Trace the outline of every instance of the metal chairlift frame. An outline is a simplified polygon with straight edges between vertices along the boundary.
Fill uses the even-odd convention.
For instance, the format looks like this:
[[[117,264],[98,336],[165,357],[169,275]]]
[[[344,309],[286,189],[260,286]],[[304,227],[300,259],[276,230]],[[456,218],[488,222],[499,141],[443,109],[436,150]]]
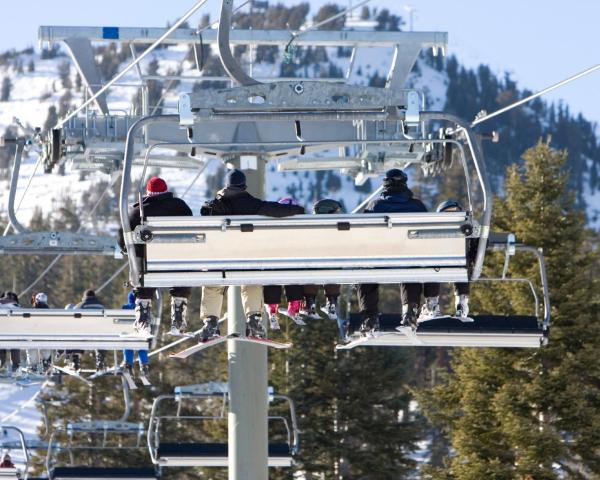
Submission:
[[[6,468],[0,469],[0,479],[6,479],[17,480],[22,478],[27,479],[30,460],[25,437],[22,430],[13,426],[0,426],[0,429],[4,431],[9,430],[16,432],[19,437],[18,443],[9,446],[3,442],[0,448],[12,449],[16,447],[21,449],[25,463],[24,472],[24,476],[20,476],[20,470],[16,468],[12,469]]]
[[[353,67],[357,48],[381,47],[394,48],[394,54],[388,75],[388,87],[397,92],[404,84],[421,50],[431,48],[434,54],[445,53],[447,46],[447,34],[439,32],[370,32],[317,30],[302,32],[297,36],[285,30],[235,30],[230,33],[231,15],[221,18],[218,31],[208,29],[199,35],[196,29],[179,29],[163,41],[164,45],[183,43],[195,45],[201,38],[203,45],[247,45],[252,49],[258,45],[275,45],[287,48],[292,37],[294,44],[301,46],[339,46],[352,48],[350,65],[343,79],[328,79],[342,82],[348,78]],[[68,27],[42,26],[39,30],[38,40],[49,43],[62,42],[66,44],[75,64],[91,92],[95,92],[99,85],[94,84],[99,76],[93,57],[91,41],[109,41],[119,43],[129,43],[135,60],[134,44],[154,42],[165,33],[165,29],[145,28]],[[111,150],[119,141],[124,141],[126,124],[121,123],[121,132],[118,131],[119,118],[109,113],[107,106],[100,108],[105,113],[103,118],[86,108],[84,117],[72,118],[63,128],[63,134],[57,131],[58,144],[63,143],[68,150],[72,144],[76,147],[74,154],[83,146],[94,157],[102,158],[102,138],[110,139],[105,159],[88,163],[86,169],[106,163],[105,168],[111,168],[116,160],[114,153],[118,150]],[[246,75],[236,65],[232,57],[224,60],[226,70],[235,72],[234,77],[185,77],[180,75],[160,76],[145,75],[138,68],[142,89],[150,78],[181,80],[193,79],[197,81],[216,80],[226,80],[233,83],[235,75]],[[145,130],[144,141],[147,146],[152,143],[151,137],[157,141],[174,140],[178,137],[176,129],[165,135],[164,129],[160,132]],[[424,107],[424,98],[421,92],[415,92],[420,98],[420,105]],[[144,103],[142,113],[149,114],[149,106]],[[98,153],[92,153],[94,142],[98,143]],[[219,54],[227,56],[227,50],[219,47]],[[288,163],[284,168],[294,169],[295,162]],[[96,128],[105,129],[98,135],[93,133]],[[55,163],[60,155],[50,153]],[[97,100],[104,105],[106,100],[101,96]],[[127,117],[126,123],[133,121],[137,117]],[[360,166],[360,160],[355,160],[353,167]],[[178,161],[179,166],[186,167],[185,163]],[[91,124],[95,127],[88,132]],[[320,79],[321,84],[328,80]]]
[[[91,422],[78,422],[70,423],[65,427],[55,430],[50,437],[48,444],[46,459],[46,468],[49,479],[55,478],[53,460],[54,453],[64,451],[68,452],[71,465],[75,463],[73,453],[77,451],[104,451],[117,449],[122,450],[145,450],[143,439],[145,431],[144,424],[124,421],[93,421]],[[78,479],[104,479],[137,478],[145,480],[159,478],[156,474],[151,475],[143,469],[139,476],[127,476],[123,470],[132,470],[128,467],[119,469],[108,468],[104,469],[100,467],[96,468],[97,472],[91,472],[93,467],[60,467],[66,470],[83,468],[87,471],[77,476]],[[100,445],[78,444],[73,443],[74,436],[81,433],[90,435],[102,434],[102,441]],[[135,445],[124,445],[120,443],[113,445],[108,442],[109,434],[136,435]],[[67,444],[55,444],[55,438],[61,434],[67,434]],[[102,470],[106,470],[106,474],[102,477]],[[70,474],[64,478],[73,478]],[[132,469],[138,471],[142,469]]]
[[[229,402],[229,394],[226,388],[211,392],[205,385],[176,386],[174,394],[156,396],[153,403],[147,433],[147,442],[152,462],[160,467],[183,466],[227,467],[227,457],[217,457],[210,456],[204,457],[166,460],[159,457],[158,452],[160,445],[160,429],[162,420],[173,421],[188,420],[192,421],[215,420],[227,420],[227,406]],[[287,444],[290,450],[290,458],[299,452],[300,440],[300,432],[298,427],[295,406],[292,399],[284,395],[273,394],[270,387],[269,402],[282,401],[288,404],[290,412],[289,418],[280,415],[276,416],[269,416],[267,420],[281,422],[285,427],[287,434]],[[184,400],[196,401],[210,398],[218,399],[223,402],[219,415],[181,415],[181,405]],[[177,403],[176,415],[158,415],[160,405],[169,401]],[[277,457],[271,457],[268,465],[272,467],[285,466],[290,466],[290,461]],[[208,387],[214,387],[213,383],[209,383]]]
[[[33,254],[37,255],[50,254],[73,255],[108,255],[118,257],[120,253],[114,237],[107,237],[67,232],[30,232],[17,219],[15,207],[15,202],[23,153],[26,141],[23,137],[14,139],[2,139],[0,146],[11,144],[16,145],[8,202],[8,214],[10,223],[17,234],[0,236],[0,253],[25,254]]]

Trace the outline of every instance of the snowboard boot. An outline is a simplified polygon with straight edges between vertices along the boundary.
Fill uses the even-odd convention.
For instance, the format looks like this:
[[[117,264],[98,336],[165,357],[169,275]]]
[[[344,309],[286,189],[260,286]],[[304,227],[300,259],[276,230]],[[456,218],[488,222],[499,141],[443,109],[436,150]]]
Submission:
[[[151,307],[152,309],[152,303],[150,299],[136,299],[135,304],[135,320],[134,327],[136,332],[141,333],[150,334],[151,330],[152,316]]]
[[[337,312],[337,297],[329,297],[328,296],[326,305],[324,309],[325,313],[326,313],[330,320],[337,320],[338,317]]]
[[[262,317],[259,312],[254,314],[250,314],[247,318],[246,327],[246,336],[249,337],[266,338],[266,333],[262,321]]]
[[[99,373],[106,371],[106,355],[104,351],[97,351],[96,356],[96,371]]]
[[[419,305],[417,304],[403,304],[402,309],[402,316],[401,327],[409,327],[416,328],[417,324]]]
[[[439,297],[435,296],[436,297],[427,297],[424,305],[422,306],[421,311],[417,320],[418,323],[429,320],[442,316],[441,311],[439,305]]]
[[[171,297],[171,334],[176,335],[183,333],[187,330],[187,323],[186,319],[187,315],[187,298],[183,297]]]
[[[370,315],[365,317],[360,327],[359,331],[361,335],[365,336],[373,333],[379,331],[380,327],[379,326],[379,320],[377,315]]]
[[[271,330],[280,330],[280,323],[279,325],[277,314],[279,305],[277,304],[268,304],[267,307],[267,311],[269,315],[269,321]]]
[[[300,311],[300,314],[305,316],[312,317],[317,317],[318,315],[317,316],[316,298],[314,297],[306,297],[304,302],[303,307]]]
[[[215,316],[209,316],[204,319],[204,324],[200,332],[196,335],[196,339],[200,342],[206,342],[212,338],[220,335],[218,327],[218,318]]]
[[[455,295],[456,313],[456,317],[460,319],[466,319],[470,317],[468,317],[469,311],[469,295],[461,295]]]

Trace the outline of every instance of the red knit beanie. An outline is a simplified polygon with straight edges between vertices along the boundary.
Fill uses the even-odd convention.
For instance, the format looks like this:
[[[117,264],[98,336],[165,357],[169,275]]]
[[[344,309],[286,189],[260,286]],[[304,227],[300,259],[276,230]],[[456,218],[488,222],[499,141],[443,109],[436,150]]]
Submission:
[[[147,187],[146,194],[149,196],[157,195],[166,192],[168,188],[166,182],[162,178],[158,177],[152,177],[147,183]]]

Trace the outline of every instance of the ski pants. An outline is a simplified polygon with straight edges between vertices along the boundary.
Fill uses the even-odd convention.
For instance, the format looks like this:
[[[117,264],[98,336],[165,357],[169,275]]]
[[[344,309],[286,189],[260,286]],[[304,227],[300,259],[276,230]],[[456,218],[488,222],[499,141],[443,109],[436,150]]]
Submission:
[[[268,285],[263,287],[263,295],[265,304],[280,304],[283,288],[285,288],[285,292],[286,298],[288,302],[301,300],[303,296],[303,285],[288,285],[284,287],[277,285]]]
[[[13,370],[19,367],[20,365],[20,350],[16,349],[11,349],[10,352],[10,358]],[[3,367],[6,364],[7,350],[0,350],[0,363]]]
[[[440,291],[440,284],[432,283],[423,284],[419,283],[405,283],[400,285],[401,300],[403,305],[412,304],[420,305],[421,301],[421,295],[424,294],[426,298],[431,297],[438,296]],[[379,312],[378,304],[379,302],[379,284],[359,284],[357,287],[357,292],[359,308],[361,313],[364,318],[377,316]]]
[[[142,365],[146,365],[149,363],[148,350],[138,350],[138,359]],[[134,350],[126,349],[128,350],[124,350],[124,354],[125,362],[131,366],[134,362]]]
[[[458,295],[469,295],[470,293],[470,287],[469,283],[456,283],[454,284],[455,290],[455,294]]]
[[[200,310],[200,314],[201,318],[205,318],[209,316],[220,318],[223,304],[223,297],[227,287],[221,286],[202,287],[202,296]],[[261,314],[263,307],[263,287],[259,285],[246,285],[241,287],[242,303],[246,317],[253,314]]]
[[[36,366],[45,361],[51,360],[52,352],[51,350],[45,350],[36,349],[32,350],[26,350],[27,361],[30,367]]]
[[[134,290],[135,298],[138,299],[152,300],[154,297],[157,288],[136,288]],[[169,291],[171,297],[180,297],[189,298],[192,290],[188,287],[172,287]]]
[[[323,286],[325,292],[325,296],[328,298],[332,297],[337,299],[340,295],[341,287],[340,285],[332,284],[327,284]],[[315,298],[318,294],[320,285],[304,285],[304,297],[306,298],[310,297]]]

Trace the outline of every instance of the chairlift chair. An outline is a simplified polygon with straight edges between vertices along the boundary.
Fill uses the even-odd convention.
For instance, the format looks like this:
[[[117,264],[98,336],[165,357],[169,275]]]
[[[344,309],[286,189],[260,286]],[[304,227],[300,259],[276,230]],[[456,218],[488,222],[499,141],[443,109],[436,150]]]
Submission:
[[[481,277],[475,282],[518,282],[527,284],[530,288],[534,301],[534,313],[529,315],[471,315],[472,321],[463,321],[456,318],[447,317],[421,322],[414,331],[409,327],[402,327],[399,332],[394,329],[400,324],[401,316],[397,314],[385,314],[380,316],[380,326],[382,331],[357,339],[345,345],[338,345],[338,350],[350,349],[360,346],[415,346],[470,347],[501,347],[536,348],[547,344],[550,330],[550,302],[544,258],[541,249],[516,243],[514,235],[505,233],[491,233],[488,240],[488,250],[505,252],[505,261],[502,275],[498,277]],[[544,310],[540,311],[539,294],[531,279],[508,276],[510,257],[518,252],[534,255],[538,263],[540,275],[540,288]],[[351,326],[356,331],[362,319],[359,315],[351,315],[350,320]]]
[[[48,445],[46,464],[49,479],[54,480],[110,480],[155,480],[159,478],[156,469],[151,465],[136,467],[127,466],[111,467],[81,465],[55,466],[58,462],[56,456],[63,451],[72,454],[78,451],[93,451],[106,453],[110,451],[121,452],[125,450],[132,451],[143,451],[145,447],[142,441],[144,433],[144,424],[118,421],[96,421],[90,422],[69,423],[64,429],[55,431],[51,436]],[[88,442],[77,442],[75,438],[80,435],[93,436],[101,436],[100,445],[92,445]],[[133,442],[124,445],[122,441],[111,443],[108,437],[113,435],[123,437],[134,437]],[[67,441],[61,444],[54,443],[58,435],[66,435]]]
[[[162,437],[161,431],[168,423],[180,422],[197,424],[199,422],[227,422],[226,412],[229,399],[226,384],[216,391],[208,391],[205,385],[192,385],[176,388],[173,395],[162,395],[156,398],[153,404],[148,430],[148,445],[153,463],[161,467],[228,467],[228,443],[210,441],[178,442],[165,441]],[[268,420],[271,425],[278,425],[285,429],[285,441],[269,442],[268,447],[268,467],[290,467],[299,447],[299,434],[294,405],[289,397],[270,394],[270,402],[285,402],[290,413],[286,415],[269,415]],[[202,413],[182,413],[182,404],[192,402],[199,410],[202,402],[219,402],[218,414]],[[163,415],[160,410],[162,405],[170,405],[175,414]]]

